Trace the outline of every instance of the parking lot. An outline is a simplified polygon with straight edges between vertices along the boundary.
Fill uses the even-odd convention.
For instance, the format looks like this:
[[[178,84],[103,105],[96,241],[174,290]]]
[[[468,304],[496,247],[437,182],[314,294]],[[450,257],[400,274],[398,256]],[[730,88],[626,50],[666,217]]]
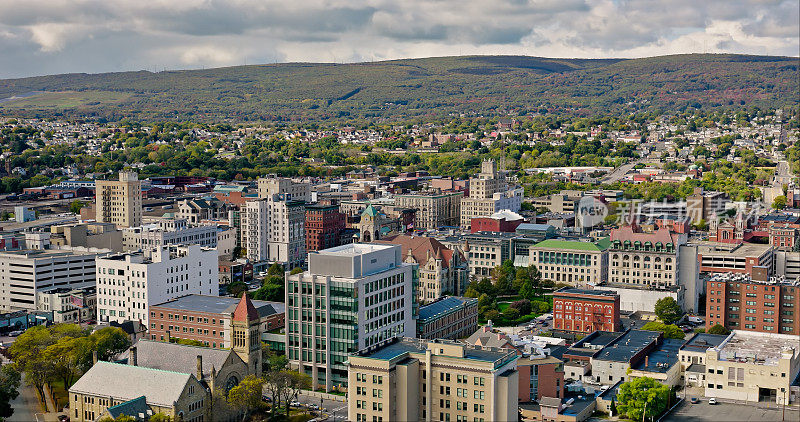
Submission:
[[[727,403],[721,402],[715,405],[708,405],[708,399],[703,398],[700,403],[691,404],[686,401],[676,410],[663,420],[667,422],[716,422],[723,421],[728,422],[751,421],[755,422],[770,421],[782,421],[782,412],[780,407],[773,403],[768,404],[764,403],[742,404]],[[784,421],[800,421],[800,412],[787,408]]]

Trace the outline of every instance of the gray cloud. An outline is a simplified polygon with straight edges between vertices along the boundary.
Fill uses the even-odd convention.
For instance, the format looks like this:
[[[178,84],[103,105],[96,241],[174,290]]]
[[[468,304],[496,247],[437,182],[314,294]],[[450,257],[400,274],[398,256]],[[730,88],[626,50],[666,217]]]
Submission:
[[[559,57],[632,57],[706,51],[761,54],[798,55],[800,30],[797,0],[410,0],[303,0],[292,2],[278,0],[5,0],[0,5],[0,78],[71,72],[96,72],[129,70],[193,68],[280,61],[350,61],[464,54],[522,54]]]

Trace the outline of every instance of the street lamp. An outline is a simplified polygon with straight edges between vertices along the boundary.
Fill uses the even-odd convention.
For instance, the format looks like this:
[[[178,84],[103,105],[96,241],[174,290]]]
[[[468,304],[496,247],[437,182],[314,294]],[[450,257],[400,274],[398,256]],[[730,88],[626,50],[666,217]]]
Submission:
[[[786,397],[786,388],[784,388],[782,387],[781,389],[783,401],[782,406],[782,421],[785,421],[785,417]]]

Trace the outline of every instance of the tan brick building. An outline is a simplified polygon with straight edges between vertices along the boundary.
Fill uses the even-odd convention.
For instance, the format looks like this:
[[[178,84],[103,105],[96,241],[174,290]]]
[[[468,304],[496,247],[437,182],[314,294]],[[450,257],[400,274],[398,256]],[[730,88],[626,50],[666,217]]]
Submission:
[[[446,340],[430,341],[408,338],[396,338],[351,355],[348,360],[348,420],[357,422],[370,421],[461,421],[480,422],[517,420],[518,382],[518,373],[516,369],[517,355],[515,351],[477,347]]]
[[[460,206],[463,192],[418,192],[420,193],[396,195],[395,205],[401,207],[408,208],[412,208],[417,210],[414,223],[414,229],[435,229],[444,226],[458,226],[460,222]]]
[[[96,191],[95,218],[97,222],[114,224],[118,227],[134,227],[142,225],[142,205],[141,184],[136,173],[123,171],[119,173],[119,181],[101,180],[96,181]]]

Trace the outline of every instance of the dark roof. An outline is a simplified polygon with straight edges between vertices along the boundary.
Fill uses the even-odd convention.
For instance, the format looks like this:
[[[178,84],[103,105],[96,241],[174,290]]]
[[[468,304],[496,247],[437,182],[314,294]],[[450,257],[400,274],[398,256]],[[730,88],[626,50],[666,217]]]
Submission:
[[[633,369],[651,372],[661,373],[665,373],[674,365],[678,362],[678,352],[683,343],[683,340],[675,339],[664,339],[664,341],[648,354],[646,359],[642,359]]]
[[[477,299],[460,297],[446,297],[419,308],[419,321],[422,322],[450,311],[460,307],[469,302],[477,302]]]
[[[241,360],[236,353],[228,349],[219,349],[148,340],[142,339],[135,344],[137,357],[137,366],[193,375],[197,373],[197,356],[202,356],[204,377],[210,377],[212,367],[219,371],[232,354],[236,359]]]
[[[568,348],[563,354],[577,356],[591,357],[604,347],[623,335],[625,333],[619,332],[614,332],[596,331],[591,333]]]
[[[694,352],[705,352],[707,349],[719,346],[728,336],[726,335],[721,335],[702,333],[696,333],[687,341],[681,346],[680,350],[684,350]]]
[[[684,371],[686,372],[701,373],[705,374],[706,370],[706,366],[702,364],[694,363],[693,363]]]
[[[417,353],[424,354],[428,347],[428,343],[433,342],[439,342],[445,344],[462,344],[465,348],[464,359],[470,359],[488,362],[494,362],[507,356],[511,355],[516,356],[515,352],[510,350],[493,348],[491,349],[485,349],[448,340],[424,340],[412,338],[399,338],[388,342],[384,345],[371,350],[367,349],[357,352],[358,357],[359,356],[382,360],[391,360],[409,353]]]
[[[639,352],[657,339],[661,333],[657,332],[640,330],[630,330],[611,343],[604,347],[600,352],[593,356],[594,359],[621,362],[629,362]]]
[[[616,397],[618,392],[619,386],[624,382],[620,380],[615,384],[609,388],[599,394],[598,397],[602,400],[606,400],[610,401],[612,400],[616,401]]]
[[[139,414],[147,416],[150,409],[147,404],[145,396],[141,396],[134,399],[126,401],[114,406],[109,407],[107,410],[110,416],[115,419],[121,415],[126,415],[139,420]]]
[[[230,297],[223,297],[193,294],[185,296],[166,302],[154,305],[163,308],[209,313],[222,314],[232,314],[241,299]],[[258,312],[261,318],[272,314],[285,312],[285,304],[281,302],[270,302],[264,301],[250,300]]]

